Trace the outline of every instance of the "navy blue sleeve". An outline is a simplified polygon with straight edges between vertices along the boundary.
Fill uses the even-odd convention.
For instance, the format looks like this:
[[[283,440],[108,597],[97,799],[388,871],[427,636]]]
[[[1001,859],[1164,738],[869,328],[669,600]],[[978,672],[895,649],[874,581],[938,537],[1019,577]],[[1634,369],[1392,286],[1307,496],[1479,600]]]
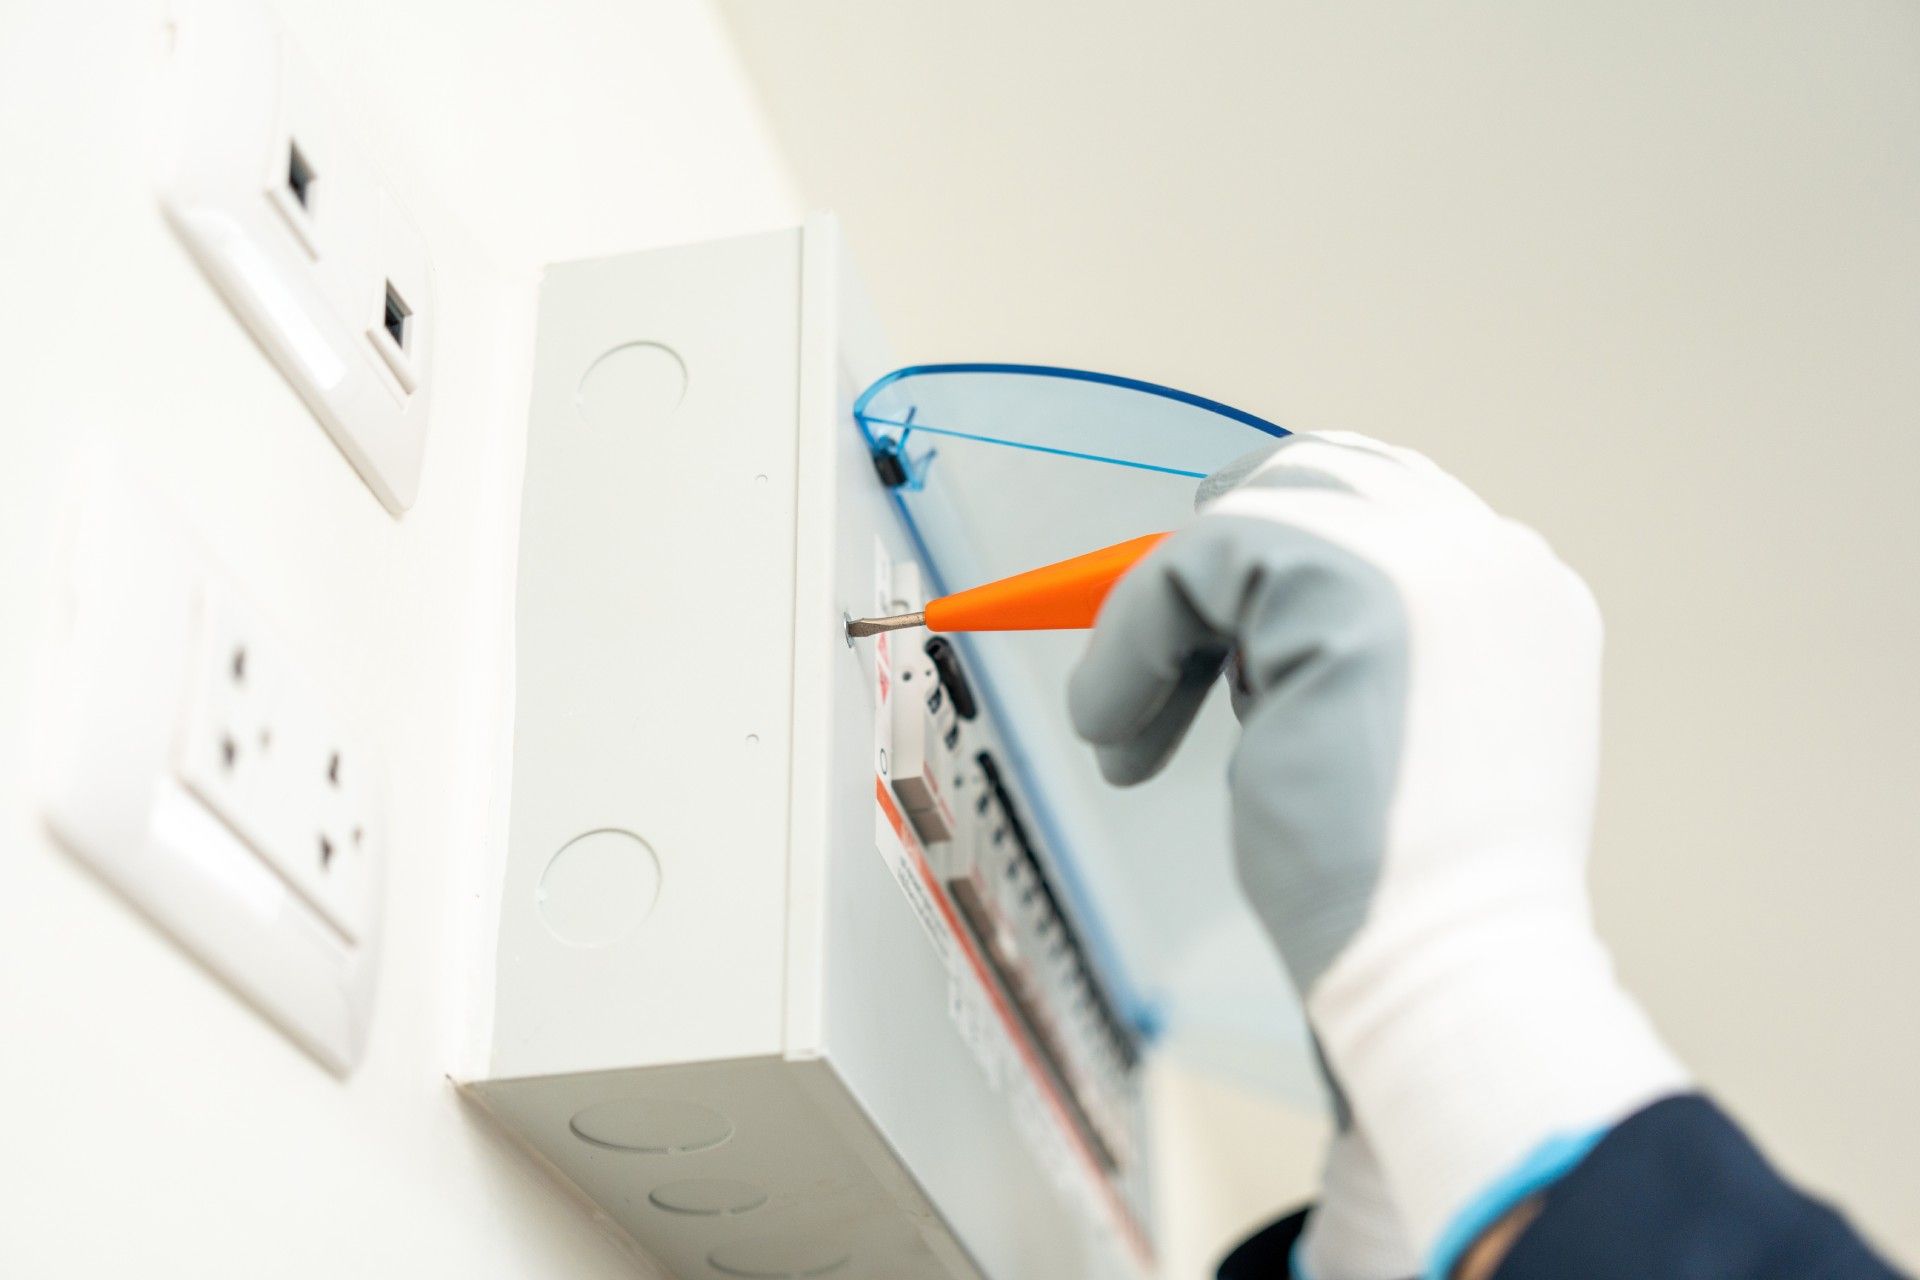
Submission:
[[[1289,1280],[1291,1250],[1303,1231],[1310,1209],[1301,1209],[1268,1225],[1238,1245],[1217,1267],[1217,1280]]]
[[[1601,1277],[1655,1277],[1678,1280],[1898,1280],[1898,1273],[1877,1256],[1838,1213],[1787,1184],[1726,1114],[1700,1095],[1684,1095],[1657,1102],[1615,1127],[1577,1167],[1545,1192],[1542,1213],[1520,1236],[1495,1274],[1496,1280],[1597,1280]]]
[[[1544,1193],[1542,1212],[1516,1241],[1494,1276],[1499,1280],[1903,1280],[1834,1210],[1787,1184],[1726,1114],[1700,1095],[1684,1095],[1657,1102],[1615,1127],[1579,1165]],[[1276,1222],[1243,1243],[1219,1265],[1218,1280],[1287,1280],[1290,1249],[1305,1223],[1304,1211]]]

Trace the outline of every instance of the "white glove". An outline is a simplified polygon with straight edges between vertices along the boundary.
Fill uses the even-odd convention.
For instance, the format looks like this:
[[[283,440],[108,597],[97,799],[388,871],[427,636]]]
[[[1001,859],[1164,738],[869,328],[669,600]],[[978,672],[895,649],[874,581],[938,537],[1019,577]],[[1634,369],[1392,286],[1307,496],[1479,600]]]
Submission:
[[[1516,1203],[1572,1167],[1613,1123],[1687,1084],[1684,1071],[1614,979],[1608,955],[1593,931],[1584,879],[1597,766],[1601,622],[1589,591],[1533,531],[1503,518],[1424,458],[1357,435],[1295,436],[1231,471],[1239,481],[1118,583],[1069,689],[1074,724],[1118,784],[1149,778],[1173,751],[1230,653],[1243,732],[1229,777],[1239,878],[1287,964],[1329,1065],[1377,1155],[1410,1240],[1432,1275],[1446,1276],[1465,1247]]]
[[[1408,1280],[1419,1272],[1420,1264],[1389,1194],[1378,1161],[1363,1131],[1350,1125],[1337,1132],[1330,1143],[1323,1168],[1320,1195],[1295,1246],[1292,1261],[1294,1280]]]

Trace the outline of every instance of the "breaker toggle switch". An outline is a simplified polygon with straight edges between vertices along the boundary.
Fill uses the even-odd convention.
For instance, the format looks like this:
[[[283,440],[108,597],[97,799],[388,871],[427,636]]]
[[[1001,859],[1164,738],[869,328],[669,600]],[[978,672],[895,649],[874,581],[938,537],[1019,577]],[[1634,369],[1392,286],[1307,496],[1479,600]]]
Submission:
[[[929,844],[950,841],[957,827],[952,788],[958,773],[957,753],[960,741],[960,724],[953,698],[941,679],[938,667],[923,645],[910,643],[897,645],[893,714],[892,785],[918,835]]]

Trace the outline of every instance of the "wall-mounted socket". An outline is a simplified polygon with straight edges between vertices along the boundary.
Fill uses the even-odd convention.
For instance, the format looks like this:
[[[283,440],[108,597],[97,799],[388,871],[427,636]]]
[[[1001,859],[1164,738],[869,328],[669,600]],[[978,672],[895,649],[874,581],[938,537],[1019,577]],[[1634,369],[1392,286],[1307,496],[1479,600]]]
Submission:
[[[119,462],[96,458],[81,499],[67,559],[68,588],[40,683],[39,788],[46,823],[72,852],[325,1064],[344,1073],[361,1055],[371,1013],[384,876],[383,770],[370,743],[356,732],[312,667],[258,617],[172,512]]]
[[[331,711],[311,675],[299,668],[277,637],[234,596],[209,579],[201,597],[192,672],[183,709],[176,769],[192,791],[352,942],[365,936],[374,914],[373,890],[381,832],[371,762],[363,756],[343,718]]]
[[[408,508],[417,494],[428,424],[435,314],[431,264],[424,239],[346,126],[263,0],[190,0],[175,17],[168,51],[160,129],[160,196],[168,219],[198,262],[379,498],[396,515]]]

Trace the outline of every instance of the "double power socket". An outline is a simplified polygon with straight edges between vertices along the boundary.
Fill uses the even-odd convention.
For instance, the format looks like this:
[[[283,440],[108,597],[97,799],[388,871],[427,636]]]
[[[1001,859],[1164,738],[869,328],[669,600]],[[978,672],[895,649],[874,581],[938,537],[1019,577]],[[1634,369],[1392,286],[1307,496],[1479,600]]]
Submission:
[[[257,613],[145,474],[126,458],[102,454],[86,464],[66,559],[70,575],[44,664],[38,766],[42,809],[53,833],[127,899],[335,1071],[349,1071],[364,1048],[377,969],[386,856],[385,767],[316,666]]]
[[[200,593],[192,671],[181,706],[176,769],[191,791],[275,870],[353,946],[366,940],[374,920],[374,873],[382,834],[374,795],[372,763],[353,746],[351,732],[322,689],[282,642],[230,592],[208,579]]]

